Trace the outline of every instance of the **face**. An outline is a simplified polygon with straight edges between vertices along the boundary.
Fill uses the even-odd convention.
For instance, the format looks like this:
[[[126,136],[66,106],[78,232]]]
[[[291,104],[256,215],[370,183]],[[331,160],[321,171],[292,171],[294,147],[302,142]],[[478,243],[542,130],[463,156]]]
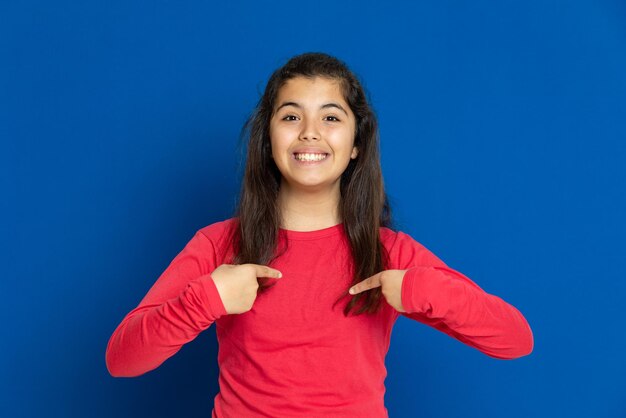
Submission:
[[[355,129],[356,124],[355,117],[342,94],[339,82],[321,77],[310,78],[299,77],[288,80],[279,91],[275,102],[274,113],[270,122],[270,133],[272,156],[282,176],[281,188],[315,191],[325,190],[339,193],[339,180],[351,159],[357,158],[358,151],[354,145]]]

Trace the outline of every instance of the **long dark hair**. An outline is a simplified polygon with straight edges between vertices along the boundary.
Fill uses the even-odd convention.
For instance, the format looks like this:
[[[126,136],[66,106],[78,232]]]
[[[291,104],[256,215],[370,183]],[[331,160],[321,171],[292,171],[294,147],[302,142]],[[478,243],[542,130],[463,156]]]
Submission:
[[[279,89],[289,80],[298,77],[322,77],[340,82],[342,93],[356,118],[355,143],[359,157],[350,161],[340,180],[340,203],[339,211],[351,250],[354,265],[352,285],[385,269],[387,265],[387,255],[379,237],[379,226],[391,227],[391,211],[384,188],[379,155],[379,134],[376,116],[369,104],[362,86],[357,78],[341,60],[324,53],[305,53],[294,57],[272,74],[256,107],[244,125],[242,134],[249,136],[245,171],[235,215],[237,228],[233,232],[234,264],[250,263],[267,264],[278,255],[277,250],[281,217],[278,201],[281,174],[272,158],[269,131],[270,122]],[[377,312],[380,307],[382,295],[381,289],[377,288],[351,296],[347,287],[336,303],[346,296],[352,297],[343,310],[346,316],[359,304],[356,314]],[[259,293],[269,288],[265,279],[259,278]]]

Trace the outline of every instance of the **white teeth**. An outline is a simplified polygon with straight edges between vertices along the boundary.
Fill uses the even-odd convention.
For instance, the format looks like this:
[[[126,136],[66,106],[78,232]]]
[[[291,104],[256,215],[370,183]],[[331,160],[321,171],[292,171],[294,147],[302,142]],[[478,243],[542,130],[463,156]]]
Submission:
[[[301,161],[320,161],[326,158],[328,154],[322,154],[302,153],[295,153],[295,158]]]

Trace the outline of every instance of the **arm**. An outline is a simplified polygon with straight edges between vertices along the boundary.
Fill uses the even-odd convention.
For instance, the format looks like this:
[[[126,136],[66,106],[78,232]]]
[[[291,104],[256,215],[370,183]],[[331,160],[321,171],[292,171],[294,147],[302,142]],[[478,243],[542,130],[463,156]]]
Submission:
[[[111,336],[106,351],[106,364],[110,374],[116,377],[127,377],[138,376],[156,368],[179,350],[186,343],[192,340],[221,316],[227,313],[210,274],[215,268],[215,250],[212,243],[202,232],[198,231],[185,247],[173,260],[137,307],[126,316]]]
[[[401,291],[402,304],[406,312],[399,313],[408,318],[427,324],[476,349],[491,357],[502,359],[514,359],[532,353],[534,342],[532,332],[528,323],[520,311],[500,298],[485,292],[474,282],[462,274],[450,268],[431,252],[407,235],[400,232],[395,247],[399,261],[407,269],[403,279]]]

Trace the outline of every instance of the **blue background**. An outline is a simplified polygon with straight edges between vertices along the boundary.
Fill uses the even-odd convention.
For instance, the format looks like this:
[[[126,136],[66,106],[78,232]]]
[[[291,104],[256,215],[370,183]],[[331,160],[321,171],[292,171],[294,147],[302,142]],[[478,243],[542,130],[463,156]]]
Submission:
[[[363,80],[380,120],[383,172],[399,226],[453,267],[523,311],[535,334],[533,354],[513,361],[494,360],[435,330],[402,317],[396,323],[389,352],[386,403],[391,417],[626,417],[626,373],[624,325],[625,266],[626,2],[532,0],[523,2],[295,2],[121,1],[68,2],[4,1],[0,4],[0,92],[2,272],[0,314],[2,318],[0,415],[4,417],[209,417],[217,387],[217,341],[212,327],[155,371],[134,379],[110,378],[103,359],[108,338],[197,229],[232,215],[241,171],[238,138],[241,125],[256,103],[271,72],[297,52],[324,51],[344,59]]]

